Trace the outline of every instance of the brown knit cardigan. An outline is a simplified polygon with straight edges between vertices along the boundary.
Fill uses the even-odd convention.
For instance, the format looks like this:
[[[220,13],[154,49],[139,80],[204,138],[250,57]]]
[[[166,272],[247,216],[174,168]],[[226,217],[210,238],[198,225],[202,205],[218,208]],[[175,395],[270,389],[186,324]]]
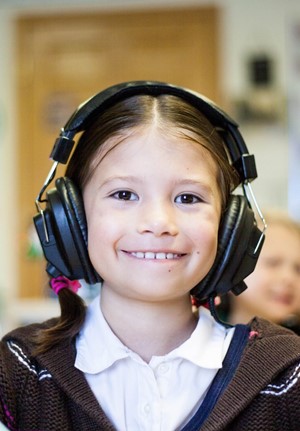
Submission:
[[[27,431],[108,431],[114,429],[102,410],[89,387],[82,373],[74,367],[75,350],[73,342],[65,342],[50,351],[35,358],[32,354],[33,345],[32,334],[40,325],[31,325],[16,330],[5,336],[0,345],[0,419],[10,430]],[[233,378],[203,425],[200,431],[300,431],[300,337],[285,329],[259,319],[253,319],[250,335],[240,363]],[[45,325],[52,325],[49,320]]]

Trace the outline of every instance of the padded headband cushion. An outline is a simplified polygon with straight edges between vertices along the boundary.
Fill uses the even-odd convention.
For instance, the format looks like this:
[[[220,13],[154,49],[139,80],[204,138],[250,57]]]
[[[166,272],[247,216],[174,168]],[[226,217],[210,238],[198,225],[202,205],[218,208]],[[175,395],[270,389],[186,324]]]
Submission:
[[[155,97],[161,95],[174,95],[184,100],[192,105],[206,116],[213,125],[227,129],[229,124],[237,127],[237,123],[212,101],[205,96],[185,88],[166,83],[154,81],[132,81],[118,84],[110,87],[90,98],[77,109],[66,124],[64,128],[65,131],[75,131],[75,133],[85,130],[92,118],[110,107],[123,100],[138,95],[150,95]]]
[[[150,95],[154,96],[165,95],[173,95],[178,97],[195,107],[205,116],[218,131],[221,135],[226,146],[232,163],[236,169],[240,177],[241,182],[245,179],[251,180],[257,177],[255,163],[249,155],[246,145],[238,129],[237,123],[212,101],[200,94],[185,88],[176,86],[166,83],[151,81],[133,81],[119,84],[108,88],[92,97],[78,107],[66,124],[62,130],[61,135],[57,138],[53,149],[51,153],[51,158],[60,163],[66,163],[71,153],[74,143],[74,135],[79,132],[86,130],[97,116],[115,104],[125,99],[138,95]]]

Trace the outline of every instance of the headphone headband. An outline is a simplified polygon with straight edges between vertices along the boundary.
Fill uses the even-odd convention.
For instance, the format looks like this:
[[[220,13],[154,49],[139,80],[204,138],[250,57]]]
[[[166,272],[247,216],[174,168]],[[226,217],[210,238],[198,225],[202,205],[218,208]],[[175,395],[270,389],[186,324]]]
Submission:
[[[237,123],[224,112],[213,102],[206,97],[188,89],[170,84],[156,81],[133,81],[126,82],[112,86],[97,94],[92,97],[78,107],[65,126],[65,130],[78,132],[85,129],[85,125],[91,116],[95,114],[99,108],[103,111],[116,103],[132,96],[144,94],[156,97],[162,94],[167,94],[177,96],[185,100],[205,114],[213,124],[225,129],[229,123],[237,128]]]
[[[156,97],[163,94],[177,96],[193,106],[206,116],[209,121],[217,128],[223,139],[228,150],[233,165],[240,177],[240,182],[251,181],[257,177],[255,162],[254,157],[250,155],[243,139],[238,129],[238,124],[213,102],[206,97],[191,90],[166,83],[154,81],[131,81],[112,86],[92,97],[78,107],[68,121],[62,130],[60,136],[56,139],[55,144],[50,156],[55,161],[59,163],[66,164],[68,160],[75,143],[73,139],[76,133],[84,131],[95,116],[117,103],[132,96],[141,95],[150,95]]]

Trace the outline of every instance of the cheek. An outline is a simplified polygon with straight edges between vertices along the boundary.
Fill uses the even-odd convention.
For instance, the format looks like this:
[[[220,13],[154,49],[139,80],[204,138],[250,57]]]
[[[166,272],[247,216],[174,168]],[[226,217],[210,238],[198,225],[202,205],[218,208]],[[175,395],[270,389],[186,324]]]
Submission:
[[[98,263],[102,260],[102,255],[104,248],[106,248],[105,244],[106,240],[105,236],[105,232],[103,232],[101,228],[97,227],[94,223],[89,225],[88,236],[88,251],[90,259],[93,265],[98,272],[100,272]]]
[[[218,244],[218,224],[211,224],[207,223],[207,224],[202,223],[197,229],[193,229],[190,233],[190,237],[196,242],[197,248],[196,253],[199,257],[205,255],[209,265],[214,262],[216,256]]]
[[[98,213],[97,215],[90,218],[87,217],[88,231],[88,249],[89,253],[92,263],[96,266],[98,261],[102,261],[102,256],[109,251],[109,245],[113,244],[117,235],[116,231],[117,225],[116,223],[112,223],[111,217],[107,213],[107,215]]]

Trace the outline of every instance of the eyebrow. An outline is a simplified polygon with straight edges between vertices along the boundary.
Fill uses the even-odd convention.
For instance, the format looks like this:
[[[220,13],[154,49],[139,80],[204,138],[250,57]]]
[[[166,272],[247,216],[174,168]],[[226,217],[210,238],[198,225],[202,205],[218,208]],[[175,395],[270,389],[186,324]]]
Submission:
[[[212,187],[203,181],[190,178],[183,178],[181,179],[176,179],[172,181],[175,186],[188,185],[194,185],[199,187],[199,186],[207,193],[212,194]],[[144,181],[139,177],[137,177],[133,175],[123,175],[125,176],[119,175],[121,176],[112,176],[107,178],[101,185],[101,187],[102,187],[114,181],[123,181],[137,183],[141,183]]]
[[[129,182],[140,183],[142,182],[140,178],[137,177],[132,175],[128,175],[124,176],[120,175],[121,176],[113,176],[109,177],[102,182],[104,183],[101,183],[101,187],[102,187],[114,181],[125,181]]]

